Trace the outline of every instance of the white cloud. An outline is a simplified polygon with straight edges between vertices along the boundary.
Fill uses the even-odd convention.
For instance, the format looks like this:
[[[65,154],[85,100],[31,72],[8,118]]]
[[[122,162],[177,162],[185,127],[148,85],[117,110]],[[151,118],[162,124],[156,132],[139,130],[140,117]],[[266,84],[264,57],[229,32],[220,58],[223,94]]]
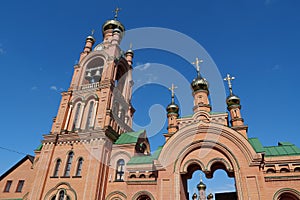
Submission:
[[[5,52],[6,51],[2,48],[0,48],[0,55],[3,55]]]
[[[151,65],[150,63],[147,63],[143,64],[139,64],[134,68],[141,71],[147,70]]]
[[[33,86],[32,88],[31,86],[31,90],[37,90],[39,88],[37,86]]]
[[[52,86],[51,85],[50,90],[57,91],[58,91],[57,87],[56,86]]]

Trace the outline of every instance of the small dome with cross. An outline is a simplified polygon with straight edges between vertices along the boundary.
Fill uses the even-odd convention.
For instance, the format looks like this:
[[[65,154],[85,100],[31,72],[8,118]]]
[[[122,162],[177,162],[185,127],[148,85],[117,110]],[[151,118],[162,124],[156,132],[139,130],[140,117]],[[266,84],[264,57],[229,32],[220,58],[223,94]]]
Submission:
[[[199,90],[204,90],[208,91],[209,85],[208,81],[204,78],[200,77],[202,76],[196,78],[192,81],[191,86],[194,92],[198,91]]]
[[[118,12],[119,13],[121,9],[120,8],[116,8],[114,12],[115,12],[115,14],[114,19],[110,20],[108,20],[104,23],[102,27],[102,30],[103,34],[106,30],[110,29],[114,29],[112,30],[118,31],[123,33],[125,30],[125,28],[123,24],[117,20],[118,16]]]

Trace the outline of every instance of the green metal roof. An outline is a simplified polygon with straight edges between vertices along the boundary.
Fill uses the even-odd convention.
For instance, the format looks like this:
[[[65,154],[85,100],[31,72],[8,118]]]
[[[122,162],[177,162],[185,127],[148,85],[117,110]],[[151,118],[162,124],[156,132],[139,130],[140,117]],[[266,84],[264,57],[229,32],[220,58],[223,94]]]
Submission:
[[[129,144],[136,143],[140,135],[146,131],[144,130],[140,130],[142,131],[134,132],[129,132],[121,134],[115,143],[116,144]]]
[[[258,139],[259,138],[249,138],[249,141],[252,146],[257,153],[259,153],[264,152],[266,157],[279,156],[287,156],[300,155],[300,148],[289,142],[280,142],[279,141],[278,146],[268,146],[264,147]]]
[[[159,156],[161,152],[162,148],[162,146],[161,146],[159,147],[158,147],[156,151],[151,155],[141,155],[132,157],[127,164],[128,165],[147,164],[149,164],[153,163],[154,160],[158,159]]]
[[[222,114],[226,114],[228,112],[209,112],[210,115]],[[180,118],[184,119],[182,118],[190,118],[194,115],[192,114],[193,115],[188,115],[180,117]]]
[[[43,144],[41,144],[34,150],[37,151],[41,151],[43,146]]]
[[[11,199],[0,199],[1,200],[22,200],[22,198],[13,198]]]

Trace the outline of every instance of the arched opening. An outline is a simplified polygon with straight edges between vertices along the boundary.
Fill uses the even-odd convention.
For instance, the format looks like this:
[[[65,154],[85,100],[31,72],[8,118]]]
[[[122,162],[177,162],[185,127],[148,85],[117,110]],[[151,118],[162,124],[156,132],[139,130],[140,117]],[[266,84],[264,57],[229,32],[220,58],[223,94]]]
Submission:
[[[83,81],[83,85],[85,84],[89,84],[99,82],[101,79],[102,74],[104,65],[104,60],[102,58],[98,57],[90,61],[87,65],[85,72],[84,80]]]
[[[58,177],[59,170],[61,165],[61,159],[57,159],[55,166],[54,173],[53,172],[53,177]]]
[[[141,178],[146,178],[145,174],[142,174],[138,177]]]
[[[300,172],[300,167],[296,167],[294,170],[294,172]]]
[[[67,161],[64,174],[65,177],[69,177],[70,176],[70,172],[73,158],[74,157],[74,153],[72,151],[70,152],[69,152]]]
[[[125,163],[124,159],[120,159],[117,161],[116,172],[116,176],[115,181],[120,182],[124,181],[124,174],[125,172],[124,173],[125,168],[124,170],[125,166]]]
[[[276,173],[276,171],[274,169],[270,168],[271,169],[267,169],[266,173]]]
[[[278,199],[279,200],[299,200],[299,198],[298,198],[294,195],[290,193],[286,192],[286,193],[281,194]]]
[[[147,195],[142,195],[138,197],[137,200],[151,200],[151,198]]]
[[[280,168],[280,173],[288,173],[289,171],[290,170],[286,168],[282,168],[281,170]]]
[[[237,197],[234,177],[232,173],[227,171],[224,164],[217,163],[211,166],[211,171],[207,171],[204,173],[199,165],[195,164],[190,165],[187,169],[188,173],[182,176],[183,184],[186,179],[186,186],[187,196],[186,194],[187,199],[192,200],[195,193],[198,199],[207,199],[207,196],[211,194],[215,197],[220,197],[217,199],[229,199],[233,200],[237,199]]]

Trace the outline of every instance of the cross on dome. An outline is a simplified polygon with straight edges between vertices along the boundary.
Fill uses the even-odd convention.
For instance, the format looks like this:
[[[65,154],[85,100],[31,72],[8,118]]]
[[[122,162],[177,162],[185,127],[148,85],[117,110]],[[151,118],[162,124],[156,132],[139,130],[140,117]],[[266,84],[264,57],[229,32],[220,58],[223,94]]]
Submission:
[[[235,79],[235,77],[231,77],[230,74],[226,74],[228,75],[224,78],[225,79],[223,80],[228,82],[229,92],[230,90],[230,95],[233,95],[232,88],[232,82],[231,81]]]
[[[91,36],[94,36],[95,30],[93,28],[91,31]]]
[[[172,103],[174,103],[175,91],[176,87],[177,88],[172,82],[172,84],[171,88],[168,89],[171,91]]]
[[[190,63],[194,65],[195,65],[197,72],[198,77],[202,76],[200,74],[200,64],[203,63],[203,60],[198,58],[197,56],[195,62]]]
[[[116,21],[118,17],[118,14],[121,10],[122,9],[117,7],[113,12],[115,13],[114,18]]]

